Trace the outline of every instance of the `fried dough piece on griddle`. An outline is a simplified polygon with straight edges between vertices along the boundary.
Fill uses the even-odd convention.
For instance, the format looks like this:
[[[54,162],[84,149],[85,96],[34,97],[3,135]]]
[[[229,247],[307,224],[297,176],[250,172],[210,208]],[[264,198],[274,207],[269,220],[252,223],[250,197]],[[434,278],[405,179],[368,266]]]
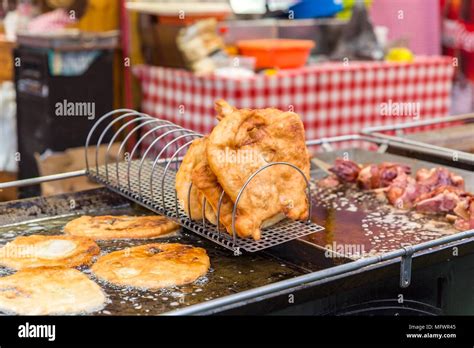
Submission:
[[[97,244],[90,238],[75,236],[56,235],[52,236],[36,235],[20,236],[0,249],[0,265],[8,267],[17,270],[30,268],[47,267],[74,267],[82,265],[89,265],[92,261],[93,256],[98,255],[100,250]]]
[[[219,202],[223,190],[218,181],[216,176],[212,171],[206,159],[204,162],[200,164],[193,170],[192,177],[193,184],[198,188],[200,194],[204,195],[208,203],[212,208],[217,217]],[[226,193],[224,192],[220,209],[219,216],[220,222],[231,236],[233,234],[232,227],[232,216],[234,205],[232,201]],[[279,222],[280,221],[285,218],[285,215],[280,213],[266,220],[262,224],[262,228],[268,227]]]
[[[107,298],[99,286],[78,270],[70,268],[36,268],[22,270],[12,275],[0,278],[0,311],[22,315],[56,315],[90,313],[102,309]]]
[[[219,200],[223,190],[217,180],[217,178],[210,168],[206,160],[205,160],[197,166],[192,173],[192,182],[196,187],[205,197],[208,203],[216,214],[217,215]],[[219,218],[220,222],[231,235],[232,233],[232,219],[233,203],[225,192],[220,209],[220,213]]]
[[[188,209],[188,192],[192,179],[192,171],[203,162],[207,161],[205,152],[207,137],[195,139],[187,151],[184,157],[181,165],[176,176],[176,188],[178,200],[188,216],[190,216]],[[195,187],[193,183],[189,197],[191,216],[193,220],[199,220],[203,218],[202,208],[204,196],[209,202],[209,198]],[[236,109],[223,100],[220,100],[215,103],[215,108],[217,113],[216,118],[220,121]],[[208,202],[205,208],[205,215],[208,221],[215,225],[217,224],[216,209],[217,203]],[[216,181],[217,186],[213,189],[222,191],[222,189]],[[207,187],[212,184],[212,180],[207,182]]]
[[[205,214],[206,220],[210,222],[211,224],[216,225],[217,223],[217,217],[215,212],[211,205],[208,202],[204,203],[205,195],[199,190],[198,189],[197,194],[198,198],[201,203],[201,207],[205,204]]]
[[[202,203],[198,196],[197,188],[193,186],[190,193],[188,203],[188,194],[190,186],[192,182],[191,179],[192,171],[202,160],[205,155],[205,138],[198,138],[191,143],[184,157],[176,175],[176,182],[175,186],[179,203],[188,216],[190,216],[194,220],[202,219],[203,216],[202,211]],[[188,211],[188,207],[190,208],[190,212]]]
[[[214,129],[209,137],[206,149],[209,166],[226,193],[234,203],[240,190],[251,175],[256,171],[270,162],[288,162],[300,168],[308,179],[310,165],[309,156],[305,143],[304,127],[298,115],[291,112],[285,112],[270,108],[251,110],[247,109],[235,110],[224,117]],[[252,237],[257,240],[260,238],[260,230],[264,221],[281,213],[293,220],[305,220],[308,216],[308,206],[305,181],[301,174],[293,168],[285,165],[276,165],[266,169],[255,176],[246,188],[239,203],[236,219],[236,231],[240,237]]]
[[[67,223],[64,228],[64,232],[70,235],[83,236],[91,238],[95,240],[130,239],[144,239],[157,238],[170,233],[178,229],[179,225],[165,217],[156,215],[146,216],[107,216],[82,216]]]
[[[205,250],[201,248],[177,243],[154,243],[134,247],[121,250],[110,253],[99,258],[95,264],[91,268],[95,275],[104,280],[116,285],[123,286],[129,286],[147,289],[157,289],[187,284],[193,282],[207,273],[210,266],[210,260]]]
[[[203,198],[199,193],[197,188],[193,185],[189,196],[190,213],[188,210],[188,194],[190,186],[192,182],[191,178],[193,169],[204,160],[206,155],[205,152],[207,137],[195,139],[188,149],[184,157],[176,175],[176,180],[175,187],[177,194],[178,201],[186,214],[194,220],[201,220],[203,216],[202,206]],[[216,224],[216,217],[211,207],[206,204],[205,215],[206,217],[211,223]]]

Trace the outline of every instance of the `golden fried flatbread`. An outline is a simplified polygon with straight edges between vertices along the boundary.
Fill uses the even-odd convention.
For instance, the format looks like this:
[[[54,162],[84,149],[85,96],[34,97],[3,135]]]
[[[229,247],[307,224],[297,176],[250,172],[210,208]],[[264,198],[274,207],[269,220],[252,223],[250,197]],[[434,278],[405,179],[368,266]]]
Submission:
[[[207,157],[193,170],[192,177],[193,184],[198,188],[198,193],[204,195],[208,203],[212,207],[217,220],[217,212],[219,208],[219,201],[222,194],[223,190],[217,179],[216,175],[212,171],[207,161]],[[230,235],[233,235],[232,224],[232,216],[234,205],[232,201],[224,191],[219,213],[219,218],[220,222],[225,228]],[[280,213],[263,221],[261,228],[265,228],[273,225],[285,218],[285,215]]]
[[[219,207],[219,200],[223,190],[217,180],[217,178],[210,168],[207,162],[207,158],[202,162],[192,171],[192,181],[194,186],[198,189],[200,194],[204,195],[208,203],[212,208],[216,215]],[[225,227],[229,234],[232,234],[232,213],[234,204],[224,192],[224,195],[220,209],[219,216],[220,223]]]
[[[106,300],[106,296],[99,286],[78,270],[69,268],[37,268],[33,269],[22,270],[12,275],[0,278],[0,311],[22,315],[55,315],[89,313],[102,309]]]
[[[0,249],[0,265],[8,267],[17,270],[29,268],[44,267],[73,267],[90,264],[94,256],[99,254],[100,250],[98,246],[92,239],[84,237],[57,235],[51,236],[35,235],[29,236],[20,236]]]
[[[299,116],[292,112],[283,112],[279,110],[270,108],[252,110],[248,109],[234,110],[225,116],[213,130],[208,139],[206,148],[207,160],[212,171],[216,176],[219,183],[231,200],[235,203],[239,192],[249,177],[255,172],[270,162],[287,162],[301,169],[305,176],[309,178],[310,159],[305,143],[304,127]],[[257,240],[260,238],[260,230],[265,220],[272,219],[281,213],[293,220],[305,220],[308,216],[308,205],[306,193],[306,183],[302,175],[293,168],[283,165],[276,165],[266,169],[256,176],[252,180],[245,190],[239,202],[236,219],[236,231],[240,237],[252,237]]]
[[[64,228],[65,233],[72,235],[89,237],[95,240],[128,239],[148,239],[161,237],[178,229],[179,225],[172,221],[162,216],[152,215],[154,216],[82,216],[67,223]]]
[[[205,151],[207,138],[205,137],[194,140],[187,151],[177,172],[175,186],[178,200],[185,213],[193,219],[191,220],[201,220],[203,217],[202,205],[203,201],[203,196],[194,185],[191,188],[191,193],[188,192],[192,182],[192,172],[195,167],[205,159]],[[216,217],[210,205],[206,203],[205,216],[212,224],[216,224]],[[188,205],[190,208],[191,216],[188,209]]]
[[[202,209],[202,205],[205,204],[205,214],[206,218],[211,224],[216,225],[217,221],[217,218],[215,212],[212,207],[207,201],[205,202],[204,203],[205,195],[199,190],[198,189],[197,194],[198,198],[201,203],[201,207]]]
[[[201,201],[198,197],[197,188],[193,187],[192,186],[188,202],[188,194],[191,183],[191,174],[193,169],[201,160],[205,154],[205,138],[200,138],[193,141],[193,142],[188,149],[177,172],[175,185],[177,196],[181,206],[188,216],[190,216],[194,220],[203,219]],[[190,206],[191,216],[188,210],[188,206]]]
[[[208,272],[210,265],[210,261],[205,250],[201,248],[175,243],[154,243],[125,249],[108,254],[99,258],[95,264],[91,268],[96,276],[115,285],[126,286],[149,289],[156,289],[169,287],[191,283]]]

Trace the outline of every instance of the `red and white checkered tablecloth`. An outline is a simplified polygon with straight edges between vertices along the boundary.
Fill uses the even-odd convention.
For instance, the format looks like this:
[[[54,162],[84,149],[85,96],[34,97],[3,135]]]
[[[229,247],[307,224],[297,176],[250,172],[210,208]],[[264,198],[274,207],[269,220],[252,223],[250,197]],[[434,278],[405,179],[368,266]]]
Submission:
[[[187,128],[204,133],[209,133],[215,123],[214,101],[222,98],[238,108],[257,108],[274,107],[284,110],[291,110],[300,114],[305,125],[307,140],[344,134],[358,133],[363,127],[413,121],[414,117],[407,114],[397,115],[397,111],[388,116],[386,111],[396,105],[400,106],[419,105],[421,119],[440,117],[447,115],[450,105],[450,95],[454,70],[451,58],[441,57],[419,57],[412,63],[362,62],[353,62],[346,65],[339,63],[325,63],[294,70],[281,71],[275,76],[258,75],[247,79],[237,79],[218,77],[200,77],[183,70],[143,65],[134,67],[134,73],[140,80],[143,94],[142,111],[151,115],[165,119]]]

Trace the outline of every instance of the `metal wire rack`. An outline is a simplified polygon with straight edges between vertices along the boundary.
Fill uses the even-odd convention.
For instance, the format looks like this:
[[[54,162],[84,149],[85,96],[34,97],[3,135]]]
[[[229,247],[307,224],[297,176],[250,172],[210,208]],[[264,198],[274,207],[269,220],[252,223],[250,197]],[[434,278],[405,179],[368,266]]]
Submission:
[[[309,180],[301,170],[293,164],[285,162],[270,162],[253,173],[241,188],[234,203],[232,218],[232,235],[228,234],[219,224],[220,209],[224,192],[222,192],[216,212],[217,227],[204,219],[197,221],[190,218],[178,201],[175,185],[175,177],[183,156],[193,141],[203,135],[179,126],[168,121],[158,119],[139,112],[127,109],[119,109],[106,114],[97,121],[87,137],[85,149],[87,175],[93,180],[139,204],[159,214],[166,216],[188,229],[220,245],[233,251],[235,255],[240,255],[242,250],[249,252],[255,252],[325,229],[311,221],[311,192]],[[274,166],[288,166],[302,175],[306,183],[309,216],[308,221],[292,221],[287,219],[261,231],[261,240],[245,239],[238,237],[235,231],[235,219],[238,205],[244,191],[253,178],[263,171]],[[91,140],[102,124],[103,129],[97,139],[94,162],[88,158],[88,150]],[[103,165],[99,165],[99,148],[110,134]],[[122,139],[116,154],[111,154],[112,146],[118,139]],[[206,204],[205,198],[202,203],[204,212]],[[134,137],[141,135],[134,144]],[[188,192],[188,198],[191,192],[192,184]],[[189,205],[187,211],[191,212]]]

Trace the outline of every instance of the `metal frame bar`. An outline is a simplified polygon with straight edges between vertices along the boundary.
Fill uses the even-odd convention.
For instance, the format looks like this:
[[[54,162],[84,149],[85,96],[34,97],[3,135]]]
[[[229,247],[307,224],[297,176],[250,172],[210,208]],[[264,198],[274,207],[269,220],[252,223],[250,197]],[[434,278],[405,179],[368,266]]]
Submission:
[[[329,281],[339,276],[358,271],[370,266],[374,266],[389,261],[395,261],[399,257],[402,265],[402,259],[408,257],[415,257],[431,248],[437,247],[451,243],[474,238],[474,230],[469,230],[426,242],[395,250],[391,252],[376,256],[356,260],[349,263],[310,273],[297,277],[256,288],[197,304],[181,309],[166,313],[164,315],[192,315],[208,313],[223,307],[235,305],[241,302],[269,295],[273,293],[283,292],[287,293],[300,286],[309,287],[317,285],[323,281]],[[26,180],[35,180],[31,184],[35,184],[52,180],[59,180],[77,176],[86,175],[85,170],[73,172],[16,181],[0,184],[0,188],[11,187],[16,186]],[[321,140],[309,141],[313,144],[322,144]]]
[[[468,114],[464,115],[459,115],[420,121],[410,122],[394,125],[369,127],[362,129],[361,134],[368,135],[384,140],[389,141],[393,146],[402,145],[416,147],[416,150],[426,153],[433,156],[437,156],[447,160],[451,160],[456,157],[458,161],[474,165],[474,155],[463,151],[455,150],[418,141],[401,137],[400,135],[404,134],[404,130],[417,127],[424,126],[448,123],[456,123],[462,121],[469,123],[474,122],[474,114]],[[395,131],[397,135],[388,135],[383,132]]]
[[[39,184],[46,182],[62,180],[76,177],[83,176],[87,174],[86,170],[78,170],[76,171],[68,172],[37,177],[19,180],[1,183],[0,184],[0,190],[8,188],[17,187],[21,187]]]
[[[121,143],[117,153],[117,157],[115,163],[115,171],[116,175],[117,183],[118,185],[120,181],[119,174],[119,157],[125,146],[130,138],[134,133],[148,124],[150,125],[154,123],[158,123],[161,121],[157,119],[151,119],[147,121],[142,123],[141,123],[130,131],[125,137]],[[107,172],[107,168],[108,162],[106,162],[106,174]]]
[[[348,135],[336,136],[327,138],[323,138],[312,140],[307,140],[306,143],[307,146],[320,146],[326,151],[334,151],[330,143],[336,143],[348,141],[364,141],[376,144],[380,146],[383,145],[389,144],[389,141],[385,140],[379,139],[370,135],[350,134]]]
[[[167,161],[164,171],[161,178],[161,195],[163,208],[166,212],[164,187],[165,183],[166,175],[168,171],[169,167],[174,160],[176,164],[176,156],[184,149],[190,146],[195,139],[199,138],[199,135],[193,134],[186,134],[176,138],[175,141],[181,138],[183,139],[190,136],[194,138],[178,148],[173,154]],[[160,159],[161,155],[165,148],[156,156],[153,162],[151,171],[150,180],[150,187],[152,199],[154,198],[153,185],[153,180],[156,169],[157,164]],[[180,215],[179,214],[177,194],[176,190],[174,190],[176,203],[175,206],[176,212],[176,216]],[[170,142],[167,146],[171,144]]]
[[[453,123],[461,121],[469,121],[465,123],[474,122],[474,112],[473,114],[469,114],[449,116],[436,118],[427,120],[420,120],[412,122],[405,122],[400,124],[380,126],[366,127],[363,131],[368,133],[385,131],[398,130],[423,126],[432,125],[443,123]]]
[[[127,177],[128,189],[130,190],[131,186],[130,175],[131,164],[135,154],[145,138],[149,135],[161,129],[168,127],[176,127],[171,130],[164,133],[154,140],[149,146],[144,153],[141,160],[141,164],[142,164],[144,160],[149,152],[153,144],[165,137],[174,131],[181,131],[181,129],[176,126],[172,124],[161,124],[149,130],[144,134],[140,138],[136,143],[131,152],[129,156],[127,170]]]

